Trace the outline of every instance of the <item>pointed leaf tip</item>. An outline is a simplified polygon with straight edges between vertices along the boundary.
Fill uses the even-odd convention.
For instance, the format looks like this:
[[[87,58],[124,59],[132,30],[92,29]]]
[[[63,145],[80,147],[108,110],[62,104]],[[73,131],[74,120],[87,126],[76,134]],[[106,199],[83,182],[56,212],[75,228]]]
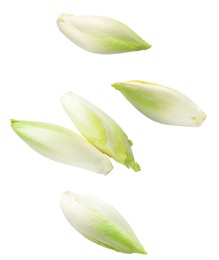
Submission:
[[[14,119],[10,119],[11,125],[17,121]]]

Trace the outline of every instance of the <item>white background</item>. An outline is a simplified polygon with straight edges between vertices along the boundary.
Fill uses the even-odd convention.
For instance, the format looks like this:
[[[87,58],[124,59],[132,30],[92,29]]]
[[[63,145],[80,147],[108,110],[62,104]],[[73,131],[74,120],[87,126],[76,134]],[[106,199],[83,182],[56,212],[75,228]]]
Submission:
[[[0,67],[0,153],[1,157],[0,172],[0,259],[8,260],[21,259],[54,259],[148,259],[152,260],[219,259],[219,168],[218,164],[219,140],[219,77],[218,73],[219,61],[218,1],[188,0],[181,1],[171,0],[113,0],[109,1],[97,0],[60,0],[46,1],[8,0],[0,2]],[[30,149],[11,129],[9,119],[41,121],[58,124],[76,130],[60,105],[60,96],[71,90],[92,102],[110,115],[120,124],[134,144],[133,149],[136,160],[140,164],[143,171],[136,173],[113,161],[114,169],[107,177],[49,160]],[[113,205],[128,221],[149,255],[126,255],[99,246],[85,239],[70,226],[62,214],[59,204],[62,193],[67,190],[78,193],[96,196]],[[208,116],[201,128],[178,127],[162,125],[148,119],[141,114],[117,91],[110,86],[113,82],[134,79],[156,82],[180,90],[198,103]],[[100,55],[87,52],[76,46],[61,34],[56,25],[56,20],[61,13],[100,15],[112,17],[126,24],[153,46],[150,50],[114,55]]]

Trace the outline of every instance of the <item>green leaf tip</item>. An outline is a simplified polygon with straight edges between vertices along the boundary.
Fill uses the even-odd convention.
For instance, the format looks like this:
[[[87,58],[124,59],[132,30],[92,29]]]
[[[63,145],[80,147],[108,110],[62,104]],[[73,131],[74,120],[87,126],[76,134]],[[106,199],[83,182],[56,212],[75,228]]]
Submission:
[[[14,119],[10,119],[11,126],[15,123],[20,121]]]
[[[135,161],[132,156],[128,155],[127,155],[124,161],[124,165],[125,164],[127,168],[131,168],[132,169],[136,172],[140,171],[141,169],[140,165],[136,162]]]

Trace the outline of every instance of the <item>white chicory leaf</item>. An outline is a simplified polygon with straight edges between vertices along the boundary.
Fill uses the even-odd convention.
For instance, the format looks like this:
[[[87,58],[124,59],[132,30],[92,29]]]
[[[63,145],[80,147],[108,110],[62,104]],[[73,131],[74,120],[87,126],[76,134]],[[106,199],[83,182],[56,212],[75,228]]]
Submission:
[[[68,92],[62,96],[61,101],[64,108],[66,112],[80,132],[85,138],[102,152],[106,154],[111,157],[118,162],[123,164],[129,168],[131,168],[135,171],[140,171],[140,166],[135,162],[131,147],[132,143],[127,137],[127,136],[118,124],[114,120],[101,110],[86,100],[82,98],[71,92]]]
[[[176,90],[160,85],[153,83],[146,82],[140,81],[129,81],[127,82],[119,82],[112,84],[115,89],[120,91],[128,101],[142,113],[149,118],[160,123],[169,125],[188,126],[201,126],[207,115],[201,110],[199,106],[195,104],[192,100],[180,92]]]
[[[61,199],[61,208],[65,217],[72,226],[80,233],[85,237],[93,242],[110,249],[129,254],[134,253],[146,254],[146,252],[134,233],[130,226],[127,222],[120,214],[120,213],[107,203],[94,197],[82,195],[74,194],[70,192],[65,192]]]
[[[151,46],[129,28],[125,25],[118,21],[107,17],[97,16],[76,16],[68,14],[63,14],[58,18],[57,23],[58,27],[61,32],[74,43],[80,47],[88,51],[101,54],[110,54],[128,52],[134,51],[145,50],[151,47]]]
[[[85,169],[106,175],[106,174],[112,170],[112,165],[108,158],[102,153],[88,142],[88,141],[72,131],[57,125],[45,123],[28,121],[23,121],[11,120],[11,125],[13,129],[20,138],[24,141],[33,149],[44,156],[53,160]]]

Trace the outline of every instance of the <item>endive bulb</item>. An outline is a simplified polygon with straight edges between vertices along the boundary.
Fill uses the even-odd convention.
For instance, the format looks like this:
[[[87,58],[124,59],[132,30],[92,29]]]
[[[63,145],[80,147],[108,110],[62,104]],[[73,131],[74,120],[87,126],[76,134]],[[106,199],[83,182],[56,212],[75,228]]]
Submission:
[[[175,90],[158,84],[140,81],[130,81],[126,82],[118,82],[111,85],[116,89],[120,91],[126,98],[129,101],[142,113],[149,118],[160,123],[171,125],[188,126],[200,126],[206,118],[206,114],[189,98],[180,92]]]
[[[86,100],[82,98],[71,92],[68,92],[61,97],[61,101],[64,108],[66,112],[69,116],[75,125],[84,137],[91,143],[101,151],[111,157],[118,162],[123,164],[129,168],[131,168],[136,171],[140,171],[140,166],[135,162],[131,148],[132,142],[128,139],[126,135],[117,123],[110,117],[101,110]]]
[[[24,141],[33,149],[46,157],[56,161],[90,170],[95,172],[104,174],[105,175],[113,169],[112,165],[108,158],[86,140],[75,133],[67,129],[57,125],[39,122],[23,121],[11,120],[11,125],[13,129],[20,138]]]
[[[61,202],[61,207],[64,215],[71,225],[80,233],[89,240],[107,248],[115,250],[119,252],[128,253],[136,253],[147,254],[143,247],[140,243],[133,231],[127,222],[120,214],[120,213],[107,203],[98,199],[97,198],[83,195],[74,194],[70,192],[65,192],[62,197]]]
[[[134,51],[145,50],[151,47],[151,46],[129,28],[125,25],[118,21],[107,17],[97,16],[76,16],[68,14],[63,14],[57,19],[57,24],[61,32],[74,43],[80,47],[88,51],[101,54],[110,54],[128,52]]]

